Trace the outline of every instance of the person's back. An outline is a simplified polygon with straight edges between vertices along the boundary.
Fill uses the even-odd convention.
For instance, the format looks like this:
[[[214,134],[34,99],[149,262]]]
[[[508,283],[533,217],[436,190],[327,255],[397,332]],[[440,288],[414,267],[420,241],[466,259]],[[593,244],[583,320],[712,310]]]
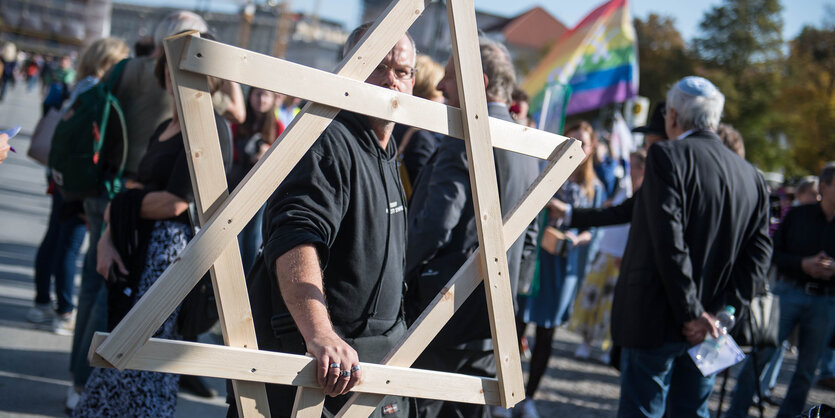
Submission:
[[[616,342],[625,346],[649,348],[667,342],[685,341],[681,329],[680,307],[674,307],[665,290],[664,277],[658,277],[661,266],[678,261],[659,256],[655,249],[671,246],[680,252],[672,257],[690,257],[689,273],[697,287],[681,303],[693,301],[701,304],[707,312],[715,312],[736,300],[736,291],[750,294],[751,282],[732,278],[732,267],[757,229],[767,207],[768,197],[764,182],[754,167],[726,148],[715,134],[705,131],[681,140],[657,143],[648,153],[647,174],[643,187],[672,189],[678,200],[658,202],[644,192],[637,195],[629,244],[625,250],[619,285],[620,291],[613,308],[613,318],[640,318],[640,322],[628,327],[614,327],[613,332]],[[660,211],[667,212],[674,217],[681,217],[681,242],[676,240],[676,231],[655,215]],[[643,312],[628,312],[635,306],[645,306]],[[636,327],[646,328],[647,332],[634,332]],[[632,305],[636,299],[647,301]],[[625,298],[633,303],[623,303]]]
[[[136,173],[139,162],[144,154],[150,138],[157,126],[170,116],[173,104],[164,90],[158,85],[154,73],[156,56],[145,56],[132,59],[127,63],[115,93],[124,112],[128,131],[129,146],[125,172],[128,177]]]

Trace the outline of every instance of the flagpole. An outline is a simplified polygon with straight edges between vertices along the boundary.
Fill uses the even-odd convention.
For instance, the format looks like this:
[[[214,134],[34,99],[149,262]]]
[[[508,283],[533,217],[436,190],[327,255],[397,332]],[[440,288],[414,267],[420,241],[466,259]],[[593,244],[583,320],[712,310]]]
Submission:
[[[538,128],[540,130],[545,130],[545,124],[548,114],[548,109],[550,105],[551,96],[551,92],[549,86],[546,86],[545,92],[543,97],[543,101],[540,114],[540,118]]]

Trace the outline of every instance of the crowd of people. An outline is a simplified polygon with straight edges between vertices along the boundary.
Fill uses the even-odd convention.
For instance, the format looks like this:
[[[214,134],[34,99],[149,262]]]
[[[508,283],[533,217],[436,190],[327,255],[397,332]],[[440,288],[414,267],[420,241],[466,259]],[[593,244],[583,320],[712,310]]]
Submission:
[[[835,390],[835,188],[835,162],[825,165],[819,177],[804,178],[794,187],[770,184],[744,157],[744,142],[736,130],[720,123],[725,97],[711,81],[690,75],[675,83],[644,125],[632,131],[643,135],[644,147],[614,158],[604,131],[583,120],[569,121],[563,134],[579,140],[586,157],[524,233],[509,246],[507,257],[520,351],[530,362],[524,401],[511,411],[489,406],[387,396],[374,416],[540,416],[533,400],[548,366],[556,330],[562,325],[582,335],[574,357],[614,365],[621,373],[619,416],[706,416],[716,375],[704,376],[687,353],[690,348],[720,335],[716,314],[730,306],[744,319],[752,298],[765,287],[780,297],[777,344],[749,348],[757,353],[741,366],[728,415],[746,416],[752,403],[778,403],[780,417],[801,414],[819,369],[819,384]],[[479,245],[465,141],[342,110],[239,235],[259,348],[315,356],[327,413],[336,414],[362,379],[361,362],[380,362]],[[35,299],[26,319],[74,336],[69,368],[73,379],[66,405],[75,416],[174,416],[178,386],[212,397],[199,379],[155,372],[90,368],[87,357],[93,332],[112,330],[195,235],[194,193],[162,40],[190,29],[212,38],[204,19],[190,12],[174,12],[159,23],[152,41],[144,39],[131,50],[122,40],[106,38],[95,41],[78,56],[48,60],[38,56],[4,61],[3,88],[15,78],[43,79],[44,111],[72,112],[79,95],[101,82],[111,81],[125,117],[128,140],[123,190],[79,199],[66,198],[47,172],[52,202],[49,224],[35,260]],[[300,100],[275,92],[210,78],[218,134],[230,190],[238,185],[299,112]],[[495,378],[496,366],[483,284],[462,306],[416,361],[414,367]],[[406,33],[365,81],[374,86],[460,107],[454,59],[444,65],[417,53],[413,39]],[[533,126],[526,95],[519,89],[511,55],[501,43],[482,37],[479,45],[489,117]],[[543,170],[539,160],[496,148],[494,158],[502,216],[513,209]],[[799,356],[785,400],[777,401],[770,394],[785,354],[796,345]],[[271,414],[288,417],[295,399],[293,386],[267,385]],[[157,338],[197,340],[181,331],[176,310],[155,334]],[[92,239],[82,267],[80,289],[74,289],[75,266],[85,234]],[[348,54],[371,26],[366,23],[349,35],[342,54]],[[8,138],[0,134],[0,162],[7,156]],[[229,416],[238,415],[234,396],[228,391]]]

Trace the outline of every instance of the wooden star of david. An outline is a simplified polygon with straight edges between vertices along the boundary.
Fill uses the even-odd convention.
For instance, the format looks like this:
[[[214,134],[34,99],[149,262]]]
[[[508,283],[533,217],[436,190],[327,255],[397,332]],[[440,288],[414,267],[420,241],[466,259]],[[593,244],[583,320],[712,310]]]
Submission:
[[[505,252],[585,157],[578,141],[488,117],[473,0],[451,0],[447,1],[461,109],[450,107],[362,82],[424,9],[424,0],[398,0],[388,8],[332,74],[205,39],[192,32],[166,39],[165,46],[202,228],[184,250],[180,259],[170,266],[110,334],[97,333],[89,353],[94,366],[208,376],[232,380],[241,416],[270,416],[264,382],[298,386],[294,416],[320,417],[325,398],[315,378],[316,361],[312,357],[258,350],[237,239],[239,233],[341,109],[409,125],[465,140],[478,230],[479,247],[432,302],[381,364],[362,364],[365,378],[338,416],[369,416],[386,394],[511,407],[525,397]],[[307,105],[230,196],[227,189],[207,78],[208,75],[307,99]],[[484,279],[497,368],[497,378],[477,377],[408,368],[474,290]],[[150,338],[203,275],[211,270],[225,346]],[[549,164],[506,219],[501,218],[493,153],[493,146],[547,160]]]

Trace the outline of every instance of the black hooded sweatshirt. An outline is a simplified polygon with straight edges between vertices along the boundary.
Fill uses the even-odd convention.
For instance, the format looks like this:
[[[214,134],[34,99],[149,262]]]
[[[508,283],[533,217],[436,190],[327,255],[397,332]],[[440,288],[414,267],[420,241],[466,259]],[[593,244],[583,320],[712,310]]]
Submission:
[[[275,260],[284,253],[302,244],[314,244],[323,269],[323,283],[329,311],[335,330],[344,338],[352,338],[381,335],[393,327],[401,316],[405,254],[406,226],[405,198],[397,167],[395,142],[390,140],[386,149],[382,149],[365,116],[342,110],[272,195],[265,209],[263,235],[265,264],[275,280]]]

